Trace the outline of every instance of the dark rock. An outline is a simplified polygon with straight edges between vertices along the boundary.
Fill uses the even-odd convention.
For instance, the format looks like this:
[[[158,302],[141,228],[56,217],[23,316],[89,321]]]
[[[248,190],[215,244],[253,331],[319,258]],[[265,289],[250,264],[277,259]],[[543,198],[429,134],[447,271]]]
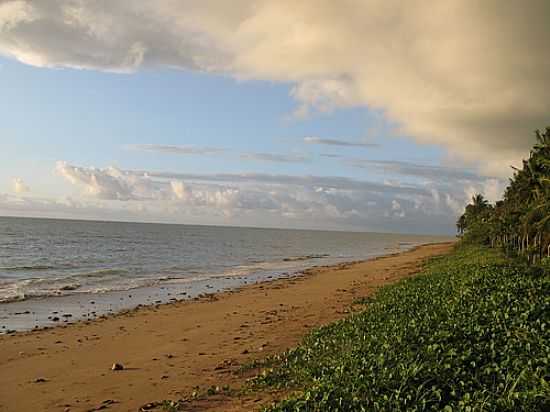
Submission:
[[[124,366],[122,364],[118,363],[114,363],[111,368],[112,371],[120,371],[124,370]]]
[[[60,288],[61,291],[70,291],[78,289],[81,286],[73,285],[67,285]]]
[[[157,402],[152,402],[154,403],[149,403],[145,405],[144,405],[138,410],[143,411],[149,411],[155,409],[160,406],[161,406],[161,403]]]

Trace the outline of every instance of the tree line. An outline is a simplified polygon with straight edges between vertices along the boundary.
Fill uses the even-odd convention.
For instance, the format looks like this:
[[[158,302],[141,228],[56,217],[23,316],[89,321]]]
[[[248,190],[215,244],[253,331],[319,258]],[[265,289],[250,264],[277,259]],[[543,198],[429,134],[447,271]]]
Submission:
[[[459,218],[457,222],[457,229],[464,242],[482,243],[490,246],[503,248],[508,255],[522,256],[532,263],[540,262],[544,257],[550,257],[550,126],[544,132],[536,131],[536,143],[531,150],[528,159],[524,160],[521,168],[514,168],[514,173],[505,191],[503,198],[492,205],[480,194],[474,195],[471,203],[466,206],[465,211]]]

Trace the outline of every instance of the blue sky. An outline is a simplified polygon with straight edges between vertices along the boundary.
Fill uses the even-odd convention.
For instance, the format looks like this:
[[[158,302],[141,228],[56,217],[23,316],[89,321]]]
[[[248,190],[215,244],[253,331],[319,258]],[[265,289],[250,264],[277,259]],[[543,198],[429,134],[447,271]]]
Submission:
[[[384,11],[395,17],[396,27],[389,31],[372,19],[376,1],[337,11],[343,20],[330,20],[334,2],[305,3],[289,15],[286,2],[259,1],[252,10],[244,0],[229,11],[221,4],[177,4],[163,0],[151,11],[147,2],[101,5],[55,0],[48,6],[21,0],[11,0],[0,5],[0,110],[4,115],[0,124],[0,214],[13,215],[221,224],[436,233],[452,233],[456,216],[474,192],[483,192],[493,201],[501,194],[510,164],[517,162],[530,146],[529,132],[542,125],[546,98],[535,72],[529,81],[513,72],[493,70],[503,66],[530,33],[509,23],[506,12],[494,19],[491,10],[476,10],[487,33],[486,44],[500,50],[495,56],[476,55],[479,40],[457,27],[425,24],[428,15],[436,21],[451,12],[446,8]],[[504,25],[521,38],[513,41],[499,38]],[[531,99],[529,114],[519,103],[523,94]],[[452,12],[473,16],[468,8]],[[533,15],[533,25],[547,26]],[[522,70],[527,73],[537,65],[528,65]],[[457,53],[448,54],[450,44]]]
[[[349,155],[354,154],[371,159],[388,159],[439,164],[443,151],[435,145],[417,145],[409,138],[398,136],[380,113],[363,108],[339,110],[329,113],[316,113],[305,118],[298,118],[292,115],[297,103],[289,96],[290,85],[264,81],[239,81],[222,75],[208,75],[178,70],[145,71],[130,75],[67,69],[42,69],[1,58],[2,70],[0,80],[3,96],[0,105],[2,112],[9,113],[0,126],[7,145],[1,160],[10,166],[1,171],[4,191],[11,186],[11,176],[35,176],[32,165],[50,168],[58,160],[97,167],[116,166],[120,168],[189,171],[205,173],[256,172],[295,174],[343,175],[353,177],[366,174],[332,159],[318,156],[323,153]],[[131,149],[131,145],[152,144],[189,145],[225,148],[229,153],[210,156],[155,155]],[[244,161],[237,155],[242,152],[301,154],[311,156],[311,161],[297,164]],[[370,148],[315,147],[302,141],[308,136],[357,142],[369,141],[380,145]]]

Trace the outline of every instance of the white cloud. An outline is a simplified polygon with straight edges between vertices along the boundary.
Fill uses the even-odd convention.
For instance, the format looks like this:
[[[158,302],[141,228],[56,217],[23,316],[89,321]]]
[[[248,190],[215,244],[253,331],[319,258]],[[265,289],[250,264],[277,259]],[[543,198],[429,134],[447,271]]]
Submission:
[[[503,195],[506,188],[506,182],[502,180],[496,179],[487,179],[480,182],[468,184],[464,189],[465,196],[468,203],[469,203],[474,195],[478,194],[482,194],[488,201],[493,203],[497,201],[497,200],[501,200]]]
[[[449,194],[445,194],[445,201],[448,208],[452,210],[453,213],[457,216],[458,216],[464,212],[464,209],[466,202],[461,202],[455,199]]]
[[[26,193],[30,191],[30,189],[21,178],[14,178],[13,181],[13,191],[17,194],[21,194]]]
[[[102,217],[101,207],[111,217],[123,210],[144,220],[209,223],[223,223],[325,228],[408,231],[413,232],[449,232],[453,230],[456,216],[467,202],[470,188],[493,191],[497,181],[483,180],[420,183],[404,185],[397,180],[387,183],[377,183],[340,177],[255,174],[189,174],[162,172],[122,170],[111,167],[102,169],[81,167],[60,162],[56,165],[58,174],[82,190],[84,195],[80,200],[55,204],[66,214],[74,207],[77,217],[94,210]],[[46,206],[38,206],[29,199],[19,198],[26,206],[19,205],[20,210],[27,208],[42,211]]]
[[[421,142],[443,144],[467,160],[480,161],[487,173],[509,175],[508,165],[515,163],[527,152],[534,139],[531,135],[533,129],[546,126],[548,117],[550,54],[544,52],[550,39],[547,17],[550,13],[550,4],[547,0],[509,1],[442,0],[433,5],[420,1],[374,0],[366,1],[344,0],[315,0],[297,2],[289,0],[236,0],[232,2],[179,0],[100,2],[78,0],[22,1],[7,0],[0,5],[0,53],[32,65],[46,67],[66,67],[131,72],[143,67],[171,67],[231,74],[236,77],[274,80],[293,83],[292,95],[299,101],[298,113],[304,115],[311,109],[328,111],[341,107],[366,106],[382,110],[388,119],[401,125],[402,132],[413,136]]]
[[[401,205],[398,201],[394,199],[391,204],[391,213],[394,217],[403,218],[405,217],[405,212]],[[388,213],[389,217],[390,213]]]
[[[192,190],[181,181],[177,181],[173,180],[175,181],[171,181],[171,188],[173,192],[177,199],[183,200],[187,200],[191,198],[192,196]]]
[[[346,79],[321,78],[319,79],[305,79],[297,84],[290,92],[291,96],[300,102],[300,106],[295,110],[294,115],[299,118],[309,115],[312,108],[318,111],[325,112],[330,112],[338,108],[356,106],[360,98],[358,91],[350,81]]]
[[[114,167],[110,167],[106,169],[84,168],[71,165],[65,162],[59,161],[56,165],[56,172],[71,183],[83,188],[85,194],[99,199],[128,201],[129,200],[142,200],[159,198],[163,198],[163,191],[158,189],[154,183],[150,180],[146,174],[140,176],[120,170]]]
[[[507,185],[507,182],[497,179],[488,179],[483,182],[483,187],[481,191],[488,200],[493,203],[497,201],[502,199],[505,190]]]

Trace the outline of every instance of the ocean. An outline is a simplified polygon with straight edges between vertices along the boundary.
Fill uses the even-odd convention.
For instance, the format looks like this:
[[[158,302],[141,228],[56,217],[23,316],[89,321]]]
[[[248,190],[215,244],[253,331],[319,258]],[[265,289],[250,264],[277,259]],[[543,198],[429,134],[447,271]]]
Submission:
[[[18,330],[50,324],[55,316],[46,316],[53,307],[57,313],[68,307],[73,313],[64,319],[68,322],[88,316],[132,308],[139,304],[158,303],[189,298],[205,292],[213,292],[294,274],[309,267],[364,259],[405,250],[420,244],[451,239],[447,237],[369,233],[181,225],[62,220],[0,217],[0,326],[5,331],[14,328]],[[89,302],[94,302],[96,311],[89,311]]]

